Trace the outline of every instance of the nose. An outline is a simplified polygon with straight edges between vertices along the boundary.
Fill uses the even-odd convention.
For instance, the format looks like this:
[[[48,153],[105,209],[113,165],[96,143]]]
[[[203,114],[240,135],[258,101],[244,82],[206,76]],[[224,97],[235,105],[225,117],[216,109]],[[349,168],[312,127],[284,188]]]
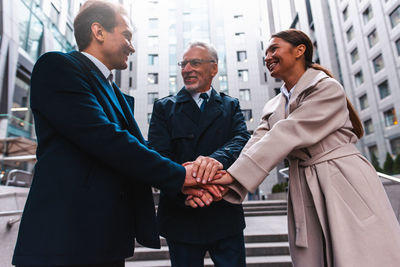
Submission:
[[[264,61],[265,59],[266,64],[272,57],[272,53],[271,52],[267,52]]]
[[[128,47],[130,54],[133,54],[135,51],[134,44],[133,46],[132,42],[129,42],[129,46]]]

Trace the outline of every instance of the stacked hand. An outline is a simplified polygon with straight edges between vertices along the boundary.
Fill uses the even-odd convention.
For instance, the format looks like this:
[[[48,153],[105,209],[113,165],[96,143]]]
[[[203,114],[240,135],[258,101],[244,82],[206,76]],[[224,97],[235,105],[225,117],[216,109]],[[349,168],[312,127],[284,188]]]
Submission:
[[[200,156],[193,162],[187,162],[182,165],[186,168],[186,178],[182,190],[184,194],[189,195],[186,199],[185,204],[194,208],[208,206],[214,201],[218,201],[222,199],[222,197],[228,190],[227,186],[233,182],[233,177],[227,172],[223,170],[223,165],[215,159],[208,157]]]

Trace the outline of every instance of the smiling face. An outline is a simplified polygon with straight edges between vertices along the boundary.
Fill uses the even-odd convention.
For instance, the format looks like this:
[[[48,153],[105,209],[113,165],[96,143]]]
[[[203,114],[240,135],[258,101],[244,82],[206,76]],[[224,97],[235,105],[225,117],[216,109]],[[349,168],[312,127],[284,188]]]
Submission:
[[[273,37],[270,41],[269,45],[266,51],[266,57],[265,59],[266,65],[272,77],[277,78],[284,80],[291,74],[296,66],[297,59],[299,58],[298,47],[295,47],[291,44],[278,37]]]
[[[115,69],[126,69],[127,67],[128,56],[136,51],[131,43],[132,35],[132,29],[130,25],[129,21],[126,16],[117,15],[116,22],[117,20],[117,24],[114,29],[110,32],[104,30],[104,41],[102,46],[103,62],[110,70]]]
[[[198,59],[203,62],[198,66],[194,67],[188,62],[181,70],[181,72],[186,89],[193,92],[203,92],[207,91],[210,87],[212,82],[213,77],[217,74],[218,70],[218,66],[216,62],[209,62],[213,59],[207,49],[199,46],[195,46],[186,51],[183,57],[183,61],[188,61]]]

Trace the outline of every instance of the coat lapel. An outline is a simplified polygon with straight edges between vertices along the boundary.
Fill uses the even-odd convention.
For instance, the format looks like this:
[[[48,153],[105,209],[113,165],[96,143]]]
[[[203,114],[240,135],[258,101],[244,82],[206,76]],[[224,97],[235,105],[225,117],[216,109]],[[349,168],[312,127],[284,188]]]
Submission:
[[[285,119],[286,115],[285,114],[285,107],[286,99],[285,97],[281,92],[279,100],[276,102],[277,104],[273,112],[269,117],[268,122],[271,129],[279,120]]]
[[[204,131],[221,115],[222,111],[221,106],[222,100],[220,95],[213,89],[212,88],[210,100],[208,102],[205,107],[205,110],[202,112],[200,112],[200,121],[199,126],[200,134]]]
[[[176,97],[176,101],[179,107],[176,111],[177,115],[180,116],[181,114],[188,118],[196,125],[198,125],[200,120],[201,114],[202,113],[190,94],[185,88],[182,88]]]

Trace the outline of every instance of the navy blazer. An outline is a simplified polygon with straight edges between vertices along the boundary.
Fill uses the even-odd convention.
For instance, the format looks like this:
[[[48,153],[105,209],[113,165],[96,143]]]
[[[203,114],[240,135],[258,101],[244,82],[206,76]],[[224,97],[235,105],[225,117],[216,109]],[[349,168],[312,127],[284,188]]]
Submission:
[[[114,83],[113,89],[104,76],[88,58],[79,52],[64,53],[52,52],[40,57],[33,70],[31,81],[31,107],[34,117],[38,144],[37,151],[37,161],[33,180],[22,218],[13,260],[14,265],[55,265],[96,264],[120,260],[133,255],[135,237],[140,244],[156,248],[160,246],[156,225],[151,186],[155,186],[174,196],[180,192],[185,176],[184,168],[148,148],[133,116],[133,98],[123,95]],[[110,95],[114,88],[120,108]]]
[[[209,156],[221,162],[226,170],[233,163],[248,140],[250,136],[247,130],[244,118],[237,99],[228,96],[222,93],[218,94],[213,88],[209,100],[206,105],[204,112],[201,111],[187,90],[183,88],[176,96],[170,96],[159,100],[154,103],[152,116],[149,129],[149,142],[160,153],[178,163],[182,163],[195,160],[199,155]],[[159,222],[161,235],[172,240],[189,243],[204,244],[240,233],[245,226],[242,206],[229,203],[224,200],[213,203],[208,207],[194,209],[184,205],[185,196],[181,194],[173,197],[166,195],[164,191],[161,192],[157,218]]]

